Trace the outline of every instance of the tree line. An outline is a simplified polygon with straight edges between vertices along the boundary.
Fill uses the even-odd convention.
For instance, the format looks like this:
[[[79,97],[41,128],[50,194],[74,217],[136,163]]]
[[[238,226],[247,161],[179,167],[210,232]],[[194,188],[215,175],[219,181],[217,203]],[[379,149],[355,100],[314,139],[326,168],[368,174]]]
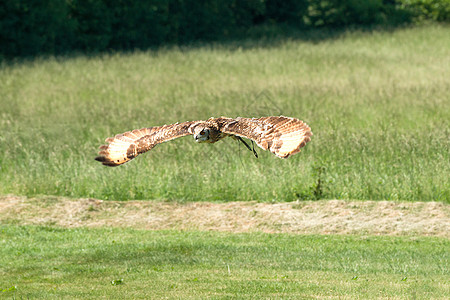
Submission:
[[[297,30],[306,30],[312,28],[334,28],[359,27],[379,25],[394,26],[427,21],[450,22],[450,0],[262,0],[143,0],[137,1],[115,0],[3,0],[0,4],[0,58],[31,56],[45,54],[55,55],[73,51],[94,52],[116,50],[146,49],[167,44],[184,44],[199,41],[215,41],[244,38],[255,28],[287,28]]]

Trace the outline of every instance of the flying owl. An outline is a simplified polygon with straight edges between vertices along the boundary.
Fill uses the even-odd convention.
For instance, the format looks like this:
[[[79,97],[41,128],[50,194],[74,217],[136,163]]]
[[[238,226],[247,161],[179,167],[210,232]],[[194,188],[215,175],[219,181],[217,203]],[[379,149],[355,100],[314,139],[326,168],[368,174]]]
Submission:
[[[100,146],[99,156],[94,159],[107,166],[117,166],[126,163],[140,154],[150,150],[160,143],[172,140],[179,137],[193,135],[195,141],[199,143],[214,143],[229,136],[241,142],[258,157],[256,151],[249,146],[242,138],[249,139],[264,150],[268,150],[280,158],[286,158],[299,152],[302,147],[309,141],[312,134],[310,127],[305,123],[295,118],[280,116],[271,116],[259,118],[229,118],[225,117],[211,118],[205,121],[191,121],[155,127],[144,128],[126,132],[106,139],[107,145]]]

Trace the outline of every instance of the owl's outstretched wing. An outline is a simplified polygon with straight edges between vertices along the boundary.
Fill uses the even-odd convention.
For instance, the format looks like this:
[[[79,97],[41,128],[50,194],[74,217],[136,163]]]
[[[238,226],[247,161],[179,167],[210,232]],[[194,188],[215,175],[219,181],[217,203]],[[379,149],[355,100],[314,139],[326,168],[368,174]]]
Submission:
[[[301,151],[299,150],[307,144],[311,139],[312,133],[310,127],[305,123],[295,118],[280,116],[270,116],[272,117],[252,118],[241,118],[231,119],[222,126],[220,130],[224,133],[246,138],[253,140],[262,149],[271,151],[272,153],[281,158],[286,158]]]
[[[156,127],[144,128],[126,132],[106,139],[107,144],[100,146],[100,150],[95,160],[102,162],[103,165],[112,166],[117,166],[126,163],[140,154],[150,150],[158,144],[180,137],[192,134],[192,133],[189,129],[191,125],[198,123],[198,121],[192,121]]]

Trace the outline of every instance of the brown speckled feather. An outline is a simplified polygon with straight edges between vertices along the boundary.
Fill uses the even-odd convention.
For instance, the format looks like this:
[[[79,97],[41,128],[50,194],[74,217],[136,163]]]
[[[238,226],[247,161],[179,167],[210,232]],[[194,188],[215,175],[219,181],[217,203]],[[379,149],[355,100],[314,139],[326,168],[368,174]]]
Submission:
[[[140,129],[127,132],[106,139],[107,145],[100,146],[99,154],[95,159],[108,166],[116,166],[127,162],[134,158],[140,154],[150,150],[158,144],[164,142],[180,137],[193,134],[196,139],[200,135],[208,136],[200,142],[214,143],[223,138],[230,136],[235,136],[247,138],[255,141],[258,146],[265,150],[268,150],[280,158],[286,158],[298,152],[309,141],[312,134],[311,130],[308,125],[298,119],[282,116],[272,117],[252,118],[241,118],[239,117],[235,119],[223,117],[217,118],[211,118],[205,121],[193,121]],[[207,135],[205,133],[202,129],[207,129]]]
[[[281,158],[286,158],[301,151],[299,150],[309,142],[312,135],[310,127],[305,123],[295,118],[280,116],[270,116],[272,117],[252,118],[238,118],[223,127],[221,131],[225,133],[247,138],[255,141],[258,146],[265,150],[269,149],[272,153]]]
[[[99,154],[95,159],[108,166],[117,166],[127,162],[134,158],[138,155],[151,149],[160,143],[168,141],[180,137],[192,134],[189,130],[190,126],[199,122],[192,121],[156,127],[144,128],[127,132],[108,138],[105,141],[109,144],[100,146]]]

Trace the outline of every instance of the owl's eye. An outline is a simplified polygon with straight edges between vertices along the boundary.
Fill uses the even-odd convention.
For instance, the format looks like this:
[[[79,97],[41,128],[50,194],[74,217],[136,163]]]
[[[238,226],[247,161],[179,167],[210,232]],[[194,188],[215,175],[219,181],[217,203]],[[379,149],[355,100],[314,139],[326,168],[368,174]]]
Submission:
[[[200,134],[201,135],[205,135],[205,131],[201,131]]]

